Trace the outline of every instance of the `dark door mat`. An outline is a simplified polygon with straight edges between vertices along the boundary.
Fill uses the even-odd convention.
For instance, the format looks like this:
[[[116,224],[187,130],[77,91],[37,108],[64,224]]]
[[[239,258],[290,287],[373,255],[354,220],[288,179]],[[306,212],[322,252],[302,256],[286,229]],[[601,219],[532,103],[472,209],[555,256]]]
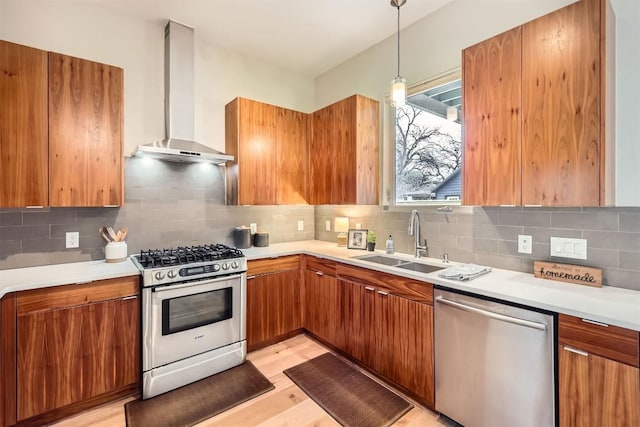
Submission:
[[[409,402],[360,372],[331,353],[327,353],[284,371],[284,373],[311,398],[343,426],[356,427],[390,426],[413,407]]]
[[[273,389],[274,387],[251,362],[247,361],[243,364],[220,373],[147,400],[139,400],[128,402],[125,406],[126,421],[128,427],[184,427],[191,426]]]

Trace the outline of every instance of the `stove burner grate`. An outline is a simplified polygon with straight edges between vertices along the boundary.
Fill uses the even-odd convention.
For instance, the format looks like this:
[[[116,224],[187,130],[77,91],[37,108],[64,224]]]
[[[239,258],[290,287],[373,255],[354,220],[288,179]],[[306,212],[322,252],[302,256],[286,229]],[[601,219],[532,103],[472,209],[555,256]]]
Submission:
[[[155,249],[143,250],[135,257],[143,268],[162,267],[200,262],[212,261],[243,257],[244,255],[239,249],[220,244],[209,244],[187,247],[181,247],[165,249]]]

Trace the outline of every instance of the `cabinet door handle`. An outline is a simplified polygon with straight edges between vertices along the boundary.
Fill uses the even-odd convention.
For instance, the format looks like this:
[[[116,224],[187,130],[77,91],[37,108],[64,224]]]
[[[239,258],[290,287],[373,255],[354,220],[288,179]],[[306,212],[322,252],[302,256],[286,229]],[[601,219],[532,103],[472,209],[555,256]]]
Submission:
[[[582,318],[584,319],[581,319],[583,322],[599,326],[604,327],[608,327],[609,325],[604,323],[591,320]]]
[[[250,275],[252,276],[248,276],[247,275],[246,280],[251,280],[256,278],[256,275]]]
[[[374,288],[369,286],[366,286],[365,289],[367,291],[374,291]]]
[[[133,296],[130,296],[122,298],[122,301],[129,300],[137,298],[137,296],[135,295],[131,295]]]
[[[588,356],[588,353],[581,350],[576,349],[572,347],[567,346],[563,346],[563,349],[570,352],[583,356]]]
[[[380,291],[377,291],[379,295],[383,296],[387,296],[388,294],[388,292],[382,291],[378,290]]]
[[[318,276],[323,276],[324,274],[324,273],[317,271],[314,273]]]

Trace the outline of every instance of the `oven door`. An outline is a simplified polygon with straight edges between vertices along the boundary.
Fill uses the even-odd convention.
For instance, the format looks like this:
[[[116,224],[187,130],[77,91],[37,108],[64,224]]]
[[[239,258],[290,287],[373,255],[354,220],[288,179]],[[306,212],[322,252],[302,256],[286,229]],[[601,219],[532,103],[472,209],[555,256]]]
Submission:
[[[224,277],[177,284],[144,288],[142,292],[143,314],[143,370],[145,371],[231,344],[245,339],[246,277],[244,273]]]

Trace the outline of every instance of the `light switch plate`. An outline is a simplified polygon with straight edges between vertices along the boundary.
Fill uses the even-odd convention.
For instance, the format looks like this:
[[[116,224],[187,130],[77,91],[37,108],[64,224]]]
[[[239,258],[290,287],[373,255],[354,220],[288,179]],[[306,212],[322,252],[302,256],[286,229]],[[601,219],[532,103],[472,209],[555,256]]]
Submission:
[[[326,220],[325,223],[325,231],[331,231],[331,222],[330,220]]]
[[[297,223],[297,230],[300,231],[304,231],[304,221],[302,220],[298,220]]]
[[[257,223],[250,223],[250,232],[251,234],[255,234],[257,231]]]
[[[66,248],[78,248],[79,246],[79,232],[66,232]]]
[[[532,236],[530,235],[518,235],[518,252],[521,253],[528,254],[532,254]]]
[[[550,237],[550,256],[568,258],[587,260],[587,240],[585,239],[562,238],[556,237]]]
[[[355,225],[355,229],[362,229],[362,227],[361,223],[356,223]]]

